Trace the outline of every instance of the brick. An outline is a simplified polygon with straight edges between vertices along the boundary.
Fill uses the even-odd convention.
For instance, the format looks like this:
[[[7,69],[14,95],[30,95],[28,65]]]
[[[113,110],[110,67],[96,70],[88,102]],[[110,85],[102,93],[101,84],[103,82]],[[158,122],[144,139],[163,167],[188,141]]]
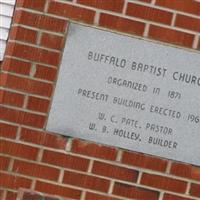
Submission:
[[[42,46],[49,48],[60,50],[63,48],[64,42],[64,38],[60,36],[55,35],[47,33],[42,33],[40,44]]]
[[[112,197],[107,196],[94,193],[88,192],[86,192],[85,200],[120,200],[120,199]]]
[[[45,197],[45,200],[63,200],[58,197]],[[67,198],[63,199],[64,200],[71,200],[69,198],[65,199]]]
[[[29,62],[20,61],[13,58],[4,58],[3,64],[2,65],[2,69],[8,71],[13,72],[19,74],[25,75],[29,75],[31,67],[31,63]]]
[[[125,151],[122,156],[122,163],[127,164],[133,166],[149,169],[164,172],[166,169],[167,165],[167,161],[156,157],[150,156],[145,155],[145,154],[133,152],[129,152]]]
[[[3,199],[4,190],[1,190],[0,188],[0,199]]]
[[[64,183],[80,187],[86,188],[103,192],[108,192],[109,187],[110,183],[110,181],[106,180],[105,179],[91,176],[78,173],[67,171],[65,171],[64,174],[63,183]]]
[[[14,15],[13,23],[15,23],[25,25],[32,27],[39,28],[37,29],[42,29],[57,32],[64,33],[66,29],[67,25],[67,24],[66,20],[64,20],[48,16],[43,15],[41,14],[37,14],[29,12],[22,10],[17,10]]]
[[[126,13],[127,15],[136,17],[144,19],[151,21],[153,21],[165,24],[171,24],[173,14],[171,12],[160,10],[155,8],[147,7],[149,6],[140,5],[132,3],[128,3],[128,5]]]
[[[193,200],[191,198],[187,198],[183,197],[170,194],[166,194],[165,192],[163,199],[164,200]]]
[[[27,108],[31,110],[42,112],[46,113],[47,112],[49,107],[49,102],[50,104],[49,100],[44,99],[36,97],[30,96],[28,98]]]
[[[53,88],[53,85],[51,84],[38,81],[29,79],[28,78],[24,78],[9,74],[5,74],[5,75],[7,79],[5,86],[9,88],[14,89],[18,91],[26,92],[27,93],[36,94],[49,97],[51,96]]]
[[[36,68],[36,72],[34,76],[34,77],[50,81],[55,81],[56,76],[57,72],[57,69],[48,67],[41,65],[37,65]]]
[[[46,132],[38,131],[33,130],[25,128],[22,128],[20,135],[20,140],[44,146],[52,148],[61,149],[63,149],[64,150],[66,145],[67,139],[59,135],[47,133]]]
[[[159,194],[158,192],[152,190],[146,189],[139,187],[129,185],[125,184],[119,183],[116,182],[114,186],[113,193],[113,194],[129,198],[133,198],[139,200],[147,200],[145,199],[152,200],[158,200]]]
[[[150,38],[162,41],[169,43],[175,44],[187,47],[192,47],[193,42],[194,38],[194,35],[187,33],[170,29],[156,26],[152,25],[150,25],[149,34],[149,38]]]
[[[101,0],[97,1],[85,0],[78,0],[77,2],[84,5],[94,7],[99,9],[108,10],[116,12],[122,12],[124,3],[124,0],[114,0],[116,1],[110,0]]]
[[[197,47],[200,51],[200,37],[199,40],[198,47]]]
[[[58,197],[54,197],[54,195],[49,196],[49,195],[38,193],[40,192],[30,191],[32,190],[28,191],[30,190],[26,190],[21,192],[22,193],[21,197],[22,199],[20,200],[62,200],[60,199],[65,200],[71,200],[69,199],[73,200],[70,198],[70,199],[68,198],[66,199]]]
[[[0,140],[0,153],[2,153],[8,155],[14,156],[22,158],[25,158],[31,160],[36,160],[38,152],[38,148],[29,146],[27,145],[17,143],[3,140]],[[10,148],[11,147],[13,148]]]
[[[46,182],[37,181],[36,183],[35,190],[38,191],[50,194],[63,196],[65,197],[69,197],[75,199],[80,199],[81,193],[81,191],[77,189],[68,188],[68,187],[61,186],[57,184],[53,185],[55,184],[46,183]]]
[[[63,200],[58,197],[45,197],[45,200]],[[71,200],[69,198],[65,199],[67,198],[63,199],[64,200]]]
[[[193,166],[188,164],[178,163],[172,163],[172,164],[171,168],[170,173],[174,175],[187,178],[192,179],[199,181],[200,181],[200,168],[198,167]]]
[[[11,175],[0,172],[0,187],[4,187],[12,189],[18,189],[19,187],[28,188],[31,186],[31,180],[30,180],[26,178],[20,177],[16,175]]]
[[[137,0],[139,1],[147,3],[151,3],[152,0]]]
[[[185,1],[178,0],[172,0],[174,1],[168,0],[156,0],[156,5],[157,5],[173,9],[181,11],[188,13],[197,14],[195,15],[200,15],[200,2],[192,0],[183,0]]]
[[[9,36],[10,39],[15,40],[31,43],[35,44],[37,39],[37,31],[31,30],[23,27],[17,26],[13,26],[11,29]]]
[[[78,153],[81,154],[86,155],[103,159],[110,160],[115,160],[117,155],[117,150],[114,148],[106,146],[96,144],[87,142],[86,141],[82,141],[77,139],[74,139],[72,145],[72,152]]]
[[[61,153],[50,151],[45,150],[43,154],[42,162],[43,162],[67,168],[71,168],[75,170],[83,171],[87,171],[89,163],[89,160],[84,158],[81,158],[77,156],[68,155]]]
[[[7,170],[9,163],[10,159],[8,157],[2,156],[0,154],[0,170]]]
[[[30,192],[26,192],[28,191],[24,192],[22,199],[23,200],[44,200],[44,196],[36,193]]]
[[[15,93],[3,90],[0,90],[0,104],[11,105],[11,106],[22,107],[23,105],[24,100],[25,96],[21,94],[17,93]]]
[[[22,44],[14,43],[11,42],[7,44],[6,55],[14,56],[20,58],[26,59],[32,61],[39,62],[56,66],[59,64],[60,58],[60,53],[47,50],[39,48],[26,45]]]
[[[192,184],[191,186],[190,193],[191,195],[196,197],[200,197],[200,184]]]
[[[15,138],[16,136],[17,130],[17,126],[12,125],[1,122],[0,123],[0,137]]]
[[[126,181],[135,182],[137,181],[138,173],[136,170],[128,169],[129,168],[120,167],[105,163],[97,161],[94,161],[93,167],[92,169],[92,173],[107,177],[109,177]]]
[[[40,1],[36,0],[37,1],[33,0],[18,0],[16,5],[17,7],[21,7],[35,10],[42,11],[43,11],[45,6],[46,0],[38,0]]]
[[[25,125],[41,128],[43,128],[44,124],[46,120],[46,117],[41,115],[36,114],[32,114],[27,112],[17,110],[6,108],[0,106],[1,119],[12,122]]]
[[[0,73],[0,87],[4,87],[6,85],[7,79],[7,75],[4,73]]]
[[[69,199],[73,200],[70,198],[71,199],[67,198],[63,198],[53,195],[42,194],[42,193],[34,191],[35,190],[27,190],[21,189],[20,192],[20,196],[22,199],[20,200],[62,200],[60,199],[65,200],[71,200]]]
[[[103,13],[100,16],[100,18],[99,25],[106,28],[117,30],[121,32],[129,33],[138,35],[142,35],[144,31],[144,27],[145,27],[144,23],[128,19],[120,17],[107,14]]]
[[[49,13],[54,14],[68,18],[79,21],[92,24],[94,19],[95,13],[95,11],[88,9],[83,8],[75,6],[69,4],[52,1],[51,1],[49,5],[48,12]]]
[[[15,160],[14,163],[12,172],[18,173],[26,175],[33,177],[38,177],[44,179],[52,180],[57,181],[59,176],[59,170],[55,168],[38,164],[34,163],[27,162],[23,161]]]
[[[200,19],[195,18],[182,15],[178,14],[176,18],[175,25],[175,26],[191,30],[195,31],[200,32]]]
[[[17,199],[17,192],[15,192],[7,191],[6,199],[4,200],[13,200]]]
[[[183,193],[185,192],[187,187],[187,183],[184,181],[182,181],[171,178],[151,174],[143,173],[141,180],[141,184],[146,185],[148,186],[157,188],[171,191],[179,193]]]

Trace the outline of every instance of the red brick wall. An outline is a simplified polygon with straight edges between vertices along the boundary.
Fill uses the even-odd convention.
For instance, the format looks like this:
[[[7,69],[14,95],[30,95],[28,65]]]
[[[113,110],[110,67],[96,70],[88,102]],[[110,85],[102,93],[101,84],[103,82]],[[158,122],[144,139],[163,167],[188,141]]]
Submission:
[[[73,138],[68,138],[52,133],[45,132],[44,129],[48,114],[56,79],[68,24],[70,20],[97,26],[110,30],[143,37],[189,48],[200,50],[200,2],[196,0],[60,0],[17,0],[17,4],[5,55],[1,68],[0,79],[0,200],[15,200],[20,187],[35,191],[72,199],[89,200],[110,200],[123,199],[152,200],[200,200],[200,168],[187,164],[180,163],[143,154],[93,143]]]

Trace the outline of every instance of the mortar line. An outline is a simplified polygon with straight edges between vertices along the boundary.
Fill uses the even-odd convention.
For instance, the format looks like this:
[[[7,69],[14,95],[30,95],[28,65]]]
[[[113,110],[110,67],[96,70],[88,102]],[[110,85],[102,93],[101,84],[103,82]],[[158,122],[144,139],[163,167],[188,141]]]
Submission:
[[[125,0],[122,12],[122,14],[124,14],[125,16],[126,12],[128,5],[128,0]]]
[[[194,39],[192,48],[197,49],[198,47],[198,45],[200,41],[200,35],[196,34]]]
[[[175,27],[176,17],[177,17],[177,13],[173,13],[171,24],[172,27]]]

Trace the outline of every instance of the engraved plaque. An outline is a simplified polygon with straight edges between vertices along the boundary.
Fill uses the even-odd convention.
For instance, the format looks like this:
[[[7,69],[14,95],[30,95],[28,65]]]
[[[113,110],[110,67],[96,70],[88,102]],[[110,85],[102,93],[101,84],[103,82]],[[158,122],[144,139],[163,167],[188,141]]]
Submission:
[[[200,165],[200,54],[191,51],[126,36],[76,24],[70,24],[65,48],[48,121],[46,130],[69,136],[81,138],[109,145],[185,162]]]

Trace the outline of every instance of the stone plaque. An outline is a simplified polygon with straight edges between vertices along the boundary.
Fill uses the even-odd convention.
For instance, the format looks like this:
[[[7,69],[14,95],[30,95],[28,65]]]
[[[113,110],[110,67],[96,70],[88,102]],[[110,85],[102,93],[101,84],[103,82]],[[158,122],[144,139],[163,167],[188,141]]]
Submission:
[[[196,165],[200,165],[200,54],[191,51],[126,36],[76,24],[70,24],[68,32],[66,44],[53,100],[47,125],[47,130],[69,136],[76,137],[114,146],[189,163]]]

